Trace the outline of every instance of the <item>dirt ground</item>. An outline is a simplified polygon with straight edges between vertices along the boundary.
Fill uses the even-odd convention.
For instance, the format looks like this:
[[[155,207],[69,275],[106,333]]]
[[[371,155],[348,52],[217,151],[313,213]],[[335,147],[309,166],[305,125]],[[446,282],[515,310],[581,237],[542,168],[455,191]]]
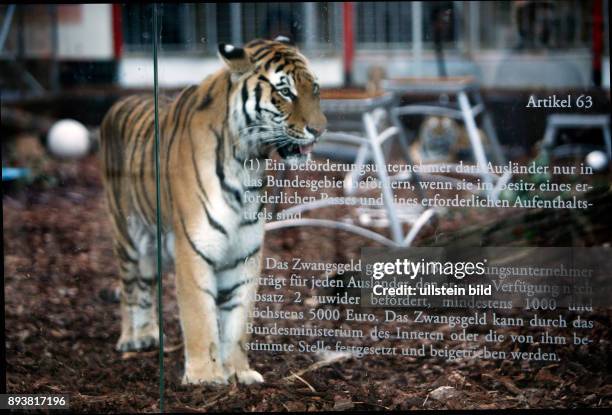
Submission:
[[[113,349],[119,334],[119,306],[102,295],[115,285],[117,268],[111,248],[110,229],[102,196],[97,159],[92,156],[75,163],[56,163],[54,172],[60,179],[56,185],[35,184],[27,188],[5,190],[3,201],[7,366],[8,393],[61,393],[70,395],[71,410],[95,412],[158,412],[159,386],[158,357],[156,351],[123,356]],[[180,385],[183,358],[172,274],[164,278],[164,302],[166,343],[165,368],[165,398],[167,411],[252,411],[540,408],[610,407],[612,403],[611,315],[608,310],[595,311],[587,317],[594,321],[591,345],[578,347],[570,345],[559,348],[560,363],[525,362],[464,359],[451,362],[431,357],[354,357],[316,368],[317,356],[313,354],[250,352],[252,366],[267,379],[263,385],[212,387]],[[306,260],[341,261],[358,257],[364,241],[358,237],[319,229],[300,228],[269,233],[266,238],[264,255],[280,258],[302,257]],[[486,226],[506,217],[500,212],[475,210],[471,213],[455,212],[436,225],[426,228],[416,244],[442,236],[451,236],[470,225]],[[609,223],[593,228],[598,233],[570,243],[592,245],[609,243],[612,228]],[[430,393],[442,386],[451,386],[444,398]],[[373,324],[351,322],[349,326],[369,331]],[[393,345],[398,341],[384,340],[380,345]],[[437,326],[439,330],[449,332],[450,328]],[[446,342],[452,348],[461,342]],[[313,291],[304,290],[306,300]],[[296,373],[301,373],[298,378],[286,379]],[[332,211],[326,214],[339,215],[343,212]],[[282,338],[296,344],[298,339]],[[290,275],[275,270],[274,275]],[[303,306],[291,304],[287,310]],[[576,229],[588,226],[581,222]],[[419,329],[435,328],[421,325]]]

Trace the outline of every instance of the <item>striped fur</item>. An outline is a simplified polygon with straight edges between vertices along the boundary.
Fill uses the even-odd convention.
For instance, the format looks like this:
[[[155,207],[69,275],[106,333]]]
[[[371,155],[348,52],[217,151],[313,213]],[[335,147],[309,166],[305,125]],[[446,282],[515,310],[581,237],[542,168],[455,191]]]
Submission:
[[[270,156],[274,150],[287,159],[303,160],[318,137],[325,129],[326,120],[320,110],[317,84],[305,58],[297,49],[281,41],[254,40],[242,48],[220,44],[219,54],[226,66],[197,85],[186,88],[174,99],[160,99],[160,165],[164,263],[174,260],[179,309],[185,349],[185,383],[224,383],[232,379],[246,384],[263,381],[261,375],[250,368],[245,351],[246,325],[257,286],[256,279],[260,272],[264,220],[259,218],[264,204],[245,196],[265,191],[258,181],[263,178],[263,163],[259,163],[260,169],[247,168]],[[140,350],[157,345],[159,339],[156,312],[155,256],[156,226],[154,152],[154,111],[152,97],[130,96],[116,103],[105,116],[101,128],[101,140],[105,189],[115,237],[115,250],[120,263],[122,330],[116,349],[123,351]]]

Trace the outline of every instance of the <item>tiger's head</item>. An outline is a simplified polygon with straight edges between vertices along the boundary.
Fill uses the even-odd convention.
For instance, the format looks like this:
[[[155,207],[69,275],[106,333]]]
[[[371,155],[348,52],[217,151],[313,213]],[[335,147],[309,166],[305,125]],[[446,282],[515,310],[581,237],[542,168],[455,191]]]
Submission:
[[[219,55],[229,68],[234,85],[230,98],[230,127],[235,135],[239,136],[240,144],[250,156],[268,157],[275,148],[282,158],[298,161],[307,160],[314,144],[326,129],[327,120],[320,108],[319,85],[316,78],[310,69],[308,61],[286,37],[278,37],[274,40],[253,40],[241,48],[227,44],[219,44]]]

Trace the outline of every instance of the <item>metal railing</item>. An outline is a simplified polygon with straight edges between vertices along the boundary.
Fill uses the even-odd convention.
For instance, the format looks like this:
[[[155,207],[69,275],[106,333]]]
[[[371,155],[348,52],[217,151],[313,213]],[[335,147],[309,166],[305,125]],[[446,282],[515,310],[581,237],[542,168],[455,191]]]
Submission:
[[[355,2],[354,22],[357,50],[411,50],[414,44],[420,43],[423,50],[433,50],[437,39],[445,49],[461,52],[489,49],[589,49],[591,45],[593,0],[561,0],[563,1],[491,2],[447,1],[425,2]],[[191,53],[213,55],[219,42],[239,44],[258,37],[270,38],[280,34],[291,36],[302,49],[322,54],[341,52],[343,27],[342,4],[337,2],[221,3],[168,3],[159,5],[162,48],[164,52]],[[122,22],[125,51],[148,53],[152,34],[149,23],[151,18],[151,6],[134,2],[122,5]],[[27,33],[30,25],[44,25],[50,23],[40,20],[45,8],[29,5],[16,6],[27,17],[21,25]],[[14,24],[11,31],[5,34],[5,53],[11,55],[19,46],[19,32]],[[40,46],[27,41],[24,48],[27,54],[39,55]],[[11,9],[8,5],[0,6],[0,22],[10,17]],[[609,45],[605,36],[604,54],[609,55]],[[608,15],[604,13],[604,26],[608,31]],[[603,1],[603,11],[607,10],[608,0]]]
[[[467,50],[510,48],[582,48],[590,46],[590,32],[592,1],[565,0],[559,1],[526,2],[519,6],[507,1],[482,2],[448,1],[424,2],[355,2],[355,23],[356,47],[362,50],[407,49],[415,42],[422,42],[424,49],[433,49],[435,40],[440,41],[446,49]],[[165,52],[195,52],[207,54],[215,54],[218,41],[239,44],[258,37],[270,38],[280,34],[292,37],[303,49],[324,53],[337,51],[342,39],[342,4],[334,2],[286,3],[247,3],[163,4],[160,8],[162,46]],[[150,9],[147,5],[135,3],[124,5],[124,37],[127,51],[143,51],[150,41],[149,27]]]

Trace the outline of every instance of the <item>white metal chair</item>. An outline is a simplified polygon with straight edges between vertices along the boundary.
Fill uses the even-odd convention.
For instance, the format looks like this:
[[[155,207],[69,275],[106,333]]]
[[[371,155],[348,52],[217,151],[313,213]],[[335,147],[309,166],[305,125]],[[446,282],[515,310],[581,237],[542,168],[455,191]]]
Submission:
[[[299,205],[283,210],[278,214],[290,216],[324,207],[353,205],[358,193],[359,171],[364,164],[371,163],[376,167],[375,176],[382,195],[383,205],[374,207],[357,206],[357,222],[361,218],[364,225],[355,224],[354,221],[340,221],[327,219],[307,218],[286,219],[267,223],[265,229],[270,230],[298,226],[319,226],[351,232],[391,247],[410,246],[421,229],[434,215],[435,209],[424,210],[419,206],[405,206],[395,203],[391,182],[399,180],[412,180],[410,175],[388,176],[384,144],[394,137],[399,137],[399,129],[393,125],[384,125],[388,118],[388,112],[385,108],[392,104],[395,98],[392,94],[387,93],[377,97],[353,99],[322,99],[323,110],[327,113],[351,115],[360,114],[363,127],[363,136],[345,132],[329,132],[324,135],[322,142],[332,142],[353,145],[356,149],[353,170],[346,174],[344,181],[344,197],[316,201]],[[390,227],[391,239],[366,227],[372,216],[385,219],[382,221]],[[408,223],[412,226],[406,234],[403,230],[403,223]]]

